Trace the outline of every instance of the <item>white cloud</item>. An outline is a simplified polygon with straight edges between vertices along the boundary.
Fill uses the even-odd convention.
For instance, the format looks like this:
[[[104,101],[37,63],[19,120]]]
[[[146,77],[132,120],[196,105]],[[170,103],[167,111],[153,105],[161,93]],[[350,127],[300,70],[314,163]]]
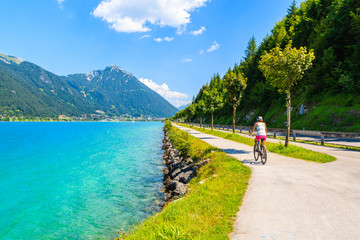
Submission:
[[[174,38],[172,37],[165,37],[163,38],[155,38],[154,41],[159,42],[165,41],[169,42],[174,40]]]
[[[150,35],[144,35],[139,38],[139,39],[150,38],[152,36]]]
[[[174,40],[174,38],[172,37],[165,37],[164,40],[169,42]]]
[[[208,53],[212,52],[218,49],[219,49],[220,45],[215,41],[214,41],[213,45],[208,49],[207,50]]]
[[[190,104],[192,101],[190,100],[173,100],[175,101],[171,102],[174,106],[178,108],[178,107]]]
[[[190,32],[190,34],[195,35],[195,36],[203,34],[204,31],[205,33],[206,29],[205,27],[201,27],[199,30],[195,30]]]
[[[102,0],[100,4],[95,9],[91,14],[96,17],[98,17],[107,22],[108,22],[111,28],[119,32],[125,32],[129,33],[134,32],[146,32],[150,31],[149,24],[173,27],[179,29],[183,28],[190,22],[191,12],[205,5],[209,0]],[[184,30],[179,30],[178,33],[183,31]]]
[[[183,61],[181,62],[192,62],[192,59],[190,58],[186,58],[181,60]]]
[[[182,26],[177,28],[177,32],[175,32],[179,35],[182,35],[185,31],[186,33],[186,26],[184,25]]]
[[[190,102],[189,97],[187,94],[174,91],[170,90],[167,84],[163,83],[164,84],[159,85],[150,79],[140,78],[139,80],[144,84],[156,92],[167,100],[176,107],[178,107],[186,104]]]
[[[213,52],[214,51],[220,48],[220,45],[215,41],[214,41],[212,46],[206,50],[207,53]],[[205,54],[205,51],[205,50],[200,50],[199,53],[201,55]]]
[[[64,5],[62,4],[66,1],[64,0],[57,0],[58,5],[61,10],[65,9],[64,8]]]

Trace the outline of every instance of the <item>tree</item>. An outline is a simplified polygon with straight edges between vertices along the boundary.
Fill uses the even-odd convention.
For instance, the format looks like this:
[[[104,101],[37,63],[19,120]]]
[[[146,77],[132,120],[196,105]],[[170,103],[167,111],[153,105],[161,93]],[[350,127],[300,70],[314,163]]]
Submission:
[[[225,73],[224,79],[224,83],[228,93],[228,97],[227,99],[229,103],[233,106],[233,133],[235,133],[236,115],[236,109],[239,104],[242,97],[242,94],[245,89],[247,85],[247,83],[246,85],[247,80],[240,71],[237,73],[233,72],[230,68],[226,74]]]
[[[185,109],[183,109],[179,111],[170,119],[174,120],[178,120],[181,119],[185,117]]]
[[[291,4],[287,10],[287,14],[285,20],[285,27],[287,32],[291,37],[292,35],[294,30],[293,28],[296,22],[296,14],[297,10],[296,6],[296,2],[297,1],[293,0]]]
[[[249,41],[247,46],[245,50],[245,55],[244,59],[245,61],[249,61],[249,60],[251,61],[253,57],[256,53],[257,49],[255,38],[253,35],[252,37]]]
[[[192,104],[188,105],[185,109],[186,114],[190,124],[191,126],[191,120],[194,116],[196,111],[196,108],[193,102]]]
[[[198,101],[195,106],[196,106],[196,110],[200,115],[200,128],[202,127],[203,123],[203,115],[205,107],[205,103],[203,99],[202,99]]]
[[[206,111],[211,112],[211,130],[213,130],[213,115],[214,111],[215,111],[222,107],[223,103],[223,96],[216,88],[212,88],[208,87],[209,88],[204,89],[203,93],[204,97],[205,107]]]
[[[297,84],[297,81],[302,79],[304,72],[312,66],[312,62],[315,58],[313,50],[307,51],[306,47],[300,47],[300,49],[292,48],[291,45],[291,40],[290,43],[282,50],[279,45],[268,52],[266,50],[259,63],[259,67],[262,72],[269,83],[276,88],[281,92],[285,92],[287,95],[286,101],[287,103],[287,129],[285,145],[287,147],[289,142],[291,111],[291,100],[290,91],[293,86]]]

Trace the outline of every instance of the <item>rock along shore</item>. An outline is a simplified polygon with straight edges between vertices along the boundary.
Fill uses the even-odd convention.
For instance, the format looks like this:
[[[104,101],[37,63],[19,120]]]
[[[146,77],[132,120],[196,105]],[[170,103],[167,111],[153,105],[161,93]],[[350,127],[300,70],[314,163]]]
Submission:
[[[178,150],[174,146],[171,142],[165,129],[164,130],[163,148],[165,151],[163,158],[166,164],[166,168],[163,170],[164,174],[165,201],[167,202],[173,199],[177,199],[185,194],[187,190],[187,185],[189,181],[197,175],[197,170],[208,162],[208,160],[205,160],[198,162],[193,161],[191,158],[184,158],[180,155]]]

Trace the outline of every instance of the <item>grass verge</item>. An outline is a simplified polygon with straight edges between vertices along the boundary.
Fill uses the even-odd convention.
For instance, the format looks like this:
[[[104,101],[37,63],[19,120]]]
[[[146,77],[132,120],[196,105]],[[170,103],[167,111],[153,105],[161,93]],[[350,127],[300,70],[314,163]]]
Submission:
[[[320,163],[324,163],[331,162],[336,160],[336,158],[330,155],[313,151],[296,146],[291,144],[286,148],[281,142],[277,144],[269,142],[267,142],[266,145],[268,151],[276,153],[282,155],[294,158]],[[208,129],[204,129],[192,126],[192,128],[198,131],[213,135],[220,137],[237,142],[252,146],[254,145],[254,140],[250,138],[244,137],[238,134],[228,133],[214,130],[212,131]],[[189,127],[189,125],[183,124],[179,124],[180,126]]]
[[[236,159],[220,151],[201,140],[189,135],[189,140],[191,144],[190,154],[192,158],[197,160],[210,159],[208,163],[199,169],[198,176],[191,181],[189,185],[189,190],[184,197],[176,201],[168,203],[165,207],[162,212],[145,220],[142,224],[136,226],[131,235],[122,234],[119,239],[169,239],[173,240],[192,239],[229,239],[229,235],[233,230],[234,218],[241,204],[248,185],[248,182],[251,175],[251,169],[240,162]],[[170,130],[172,135],[182,135],[181,130],[171,126]]]
[[[345,149],[351,150],[360,151],[360,147],[350,146],[343,145],[337,144],[332,144],[324,142],[326,143],[322,146],[331,147]],[[311,144],[321,146],[321,143],[319,142],[309,140],[305,140],[297,139],[296,142],[301,143]],[[277,136],[276,139],[283,140],[285,140],[285,137],[281,137]],[[268,136],[269,139],[269,137],[274,139],[274,137],[272,136]]]

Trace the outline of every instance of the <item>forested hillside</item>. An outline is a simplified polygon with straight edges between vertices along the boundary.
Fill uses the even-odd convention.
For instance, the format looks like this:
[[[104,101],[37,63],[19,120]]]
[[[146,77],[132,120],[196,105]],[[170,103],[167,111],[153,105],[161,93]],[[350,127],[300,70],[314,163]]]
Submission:
[[[30,62],[23,61],[19,58],[5,55],[0,53],[0,119],[8,119],[14,117],[14,119],[56,118],[60,115],[65,115],[75,117],[95,115],[102,114],[102,117],[125,116],[140,117],[172,117],[177,111],[177,109],[154,91],[142,83],[135,77],[116,66],[112,66],[108,67],[104,70],[93,71],[89,74],[76,74],[60,77]]]
[[[96,105],[100,106],[108,112],[115,115],[129,114],[133,116],[137,116],[172,117],[178,110],[157,93],[142,83],[133,75],[125,71],[119,67],[114,65],[102,70],[93,71],[87,74],[74,74],[61,77],[78,92],[82,94],[84,98],[88,99]]]
[[[278,45],[282,48],[291,42],[293,47],[299,48],[303,46],[314,51],[315,57],[312,68],[306,72],[303,78],[292,90],[292,128],[299,129],[305,128],[315,130],[348,131],[360,132],[360,101],[359,97],[360,89],[360,0],[308,0],[301,3],[301,7],[297,8],[295,2],[289,7],[285,17],[275,25],[270,34],[257,45],[255,39],[251,38],[246,49],[244,58],[228,71],[236,73],[242,73],[247,80],[247,86],[242,95],[241,101],[237,111],[237,124],[252,125],[258,115],[263,116],[269,127],[275,127],[284,128],[286,119],[285,93],[280,93],[268,83],[259,68],[260,57]],[[231,124],[233,106],[229,105],[227,89],[224,85],[224,78],[215,73],[210,82],[202,87],[191,105],[177,114],[175,118],[184,117],[189,120],[198,121],[204,109],[206,121],[210,123],[210,112],[204,105],[204,92],[215,89],[222,96],[214,113],[216,124]]]
[[[55,117],[62,114],[77,116],[81,114],[92,114],[97,108],[89,100],[85,99],[68,84],[58,76],[45,70],[38,66],[29,62],[17,62],[11,61],[7,62],[0,62],[0,115],[8,117],[15,116],[26,116],[27,118],[38,117]],[[0,57],[0,59],[5,59],[4,57]]]

